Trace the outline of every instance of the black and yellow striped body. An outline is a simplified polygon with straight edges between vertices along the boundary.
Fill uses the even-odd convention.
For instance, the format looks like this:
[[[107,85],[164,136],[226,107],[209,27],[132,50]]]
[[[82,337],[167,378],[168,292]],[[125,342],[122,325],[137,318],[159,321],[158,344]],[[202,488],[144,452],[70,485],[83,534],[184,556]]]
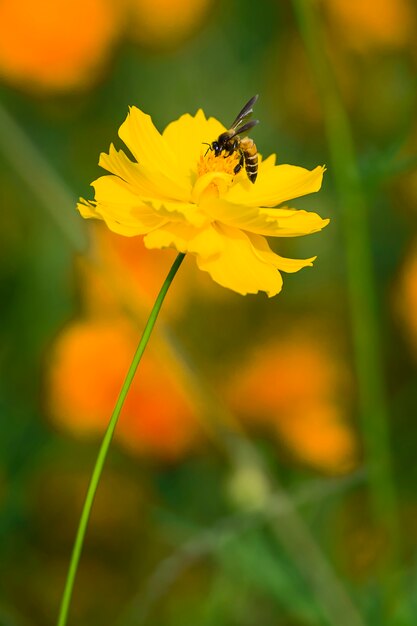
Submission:
[[[214,143],[217,145],[221,146],[222,149],[218,151],[218,155],[224,152],[226,156],[231,156],[234,152],[238,152],[240,156],[238,164],[234,167],[234,173],[236,174],[244,167],[250,182],[255,183],[258,171],[258,157],[256,144],[250,137],[239,138],[238,135],[226,136],[232,132],[229,131],[220,136],[221,141]]]
[[[245,169],[249,179],[253,183],[255,183],[257,177],[258,169],[258,156],[257,149],[256,145],[252,139],[248,137],[244,137],[240,142],[239,148],[243,157]]]

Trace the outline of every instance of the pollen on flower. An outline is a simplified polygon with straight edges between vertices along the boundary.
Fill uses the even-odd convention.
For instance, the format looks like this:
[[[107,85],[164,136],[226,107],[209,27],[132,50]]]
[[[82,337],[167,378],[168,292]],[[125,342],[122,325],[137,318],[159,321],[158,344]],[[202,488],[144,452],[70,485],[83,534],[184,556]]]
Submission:
[[[204,155],[200,155],[200,159],[197,166],[197,172],[199,177],[207,173],[214,172],[220,172],[233,175],[234,171],[239,159],[237,151],[230,156],[224,157],[221,155],[217,157],[211,149]]]

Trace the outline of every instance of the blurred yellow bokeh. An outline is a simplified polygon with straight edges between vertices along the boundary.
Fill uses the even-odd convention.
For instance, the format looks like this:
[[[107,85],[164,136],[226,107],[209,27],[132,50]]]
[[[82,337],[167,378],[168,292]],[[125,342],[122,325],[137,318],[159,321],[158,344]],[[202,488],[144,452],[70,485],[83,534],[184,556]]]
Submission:
[[[416,315],[417,307],[417,248],[415,240],[404,260],[402,270],[400,274],[398,287],[395,292],[395,307],[399,317],[404,337],[409,340],[409,345],[411,349],[411,353],[417,358],[417,319]]]
[[[192,34],[203,23],[214,0],[129,0],[129,35],[136,42],[151,49],[168,48],[178,44]]]
[[[337,34],[338,39],[352,49],[361,53],[384,49],[394,49],[406,46],[413,40],[415,29],[415,4],[409,0],[355,0],[321,0],[328,14],[329,19]]]

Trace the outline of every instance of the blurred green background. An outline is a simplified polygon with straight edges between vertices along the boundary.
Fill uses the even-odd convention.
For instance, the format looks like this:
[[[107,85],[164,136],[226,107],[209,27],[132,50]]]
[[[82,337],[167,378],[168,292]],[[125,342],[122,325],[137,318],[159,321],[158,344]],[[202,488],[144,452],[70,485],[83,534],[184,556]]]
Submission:
[[[412,0],[302,0],[286,1],[146,0],[4,1],[0,4],[0,286],[1,290],[0,467],[0,625],[5,626],[54,625],[76,528],[99,440],[153,298],[173,259],[171,251],[146,253],[139,240],[125,240],[81,219],[74,209],[78,196],[92,198],[90,182],[99,176],[98,154],[108,149],[131,104],[149,113],[159,130],[184,113],[201,109],[228,125],[251,95],[260,93],[255,115],[261,122],[252,134],[262,155],[277,153],[277,161],[310,168],[326,163],[325,183],[320,193],[293,203],[332,219],[328,228],[312,237],[274,241],[274,250],[287,257],[319,256],[313,268],[284,277],[284,291],[270,301],[263,295],[242,297],[211,283],[190,258],[179,272],[124,414],[99,488],[76,583],[69,624],[120,626],[145,624],[219,626],[411,625],[417,623],[417,497],[416,430],[417,380],[417,248],[415,243],[417,188],[416,64],[416,7]]]

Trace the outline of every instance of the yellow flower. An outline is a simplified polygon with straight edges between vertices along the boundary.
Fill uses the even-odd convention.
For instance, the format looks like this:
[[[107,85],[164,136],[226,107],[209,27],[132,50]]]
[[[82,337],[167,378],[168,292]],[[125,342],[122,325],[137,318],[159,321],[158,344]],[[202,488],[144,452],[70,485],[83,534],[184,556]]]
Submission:
[[[214,141],[225,129],[214,117],[207,119],[200,109],[194,117],[188,114],[169,124],[161,135],[155,127],[150,117],[135,107],[131,107],[127,118],[120,128],[119,135],[137,161],[133,163],[125,153],[111,145],[109,154],[101,153],[99,164],[112,174],[101,177],[92,183],[95,190],[95,199],[92,203],[81,199],[78,208],[83,217],[103,219],[111,230],[126,236],[143,235],[146,248],[172,248],[194,255],[199,268],[208,272],[216,282],[241,294],[265,292],[272,297],[282,289],[281,271],[294,272],[312,263],[316,257],[302,260],[289,259],[274,254],[264,236],[290,237],[309,234],[321,230],[328,222],[314,213],[285,207],[273,208],[294,198],[318,191],[321,186],[324,167],[317,167],[311,171],[291,165],[275,165],[275,155],[260,161],[258,177],[254,185],[249,181],[244,170],[235,176],[233,172],[238,160],[238,154],[217,157],[202,143]]]

